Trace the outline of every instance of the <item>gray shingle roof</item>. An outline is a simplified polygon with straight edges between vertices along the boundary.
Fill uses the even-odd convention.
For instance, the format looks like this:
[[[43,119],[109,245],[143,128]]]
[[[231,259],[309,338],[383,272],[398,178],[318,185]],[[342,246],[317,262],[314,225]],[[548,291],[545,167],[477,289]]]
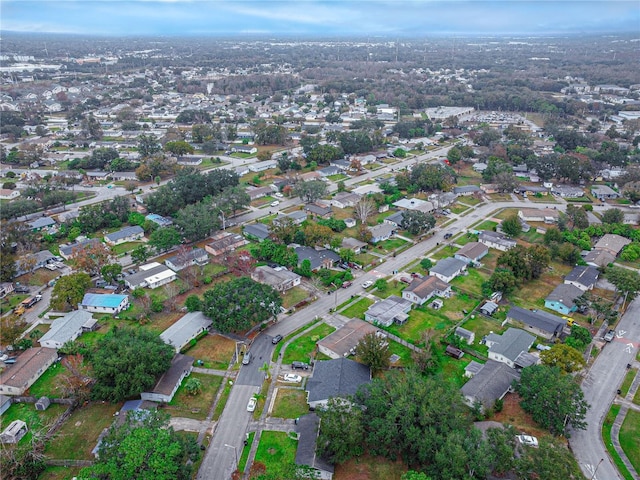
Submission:
[[[437,264],[431,268],[430,273],[437,273],[446,277],[449,277],[465,267],[467,265],[464,261],[451,257],[447,257],[437,262]]]
[[[564,282],[573,282],[578,283],[582,285],[586,288],[590,288],[592,286],[596,283],[599,276],[599,272],[596,268],[588,266],[577,266],[565,277]]]
[[[532,311],[514,306],[507,312],[507,317],[546,332],[553,333],[559,332],[566,325],[566,321],[557,316],[540,310]]]
[[[301,416],[298,420],[296,430],[298,434],[298,443],[295,460],[296,465],[307,465],[314,468],[332,473],[334,472],[334,466],[323,458],[316,455],[316,443],[319,431],[320,418],[314,413]]]
[[[259,239],[265,239],[269,237],[269,228],[267,225],[260,223],[252,224],[243,226],[243,234],[248,235],[255,237]]]
[[[491,332],[486,339],[487,343],[492,343],[488,351],[501,355],[514,362],[522,352],[527,352],[535,340],[534,336],[522,330],[514,328],[508,328],[501,336]]]
[[[564,283],[556,286],[554,290],[546,297],[545,301],[550,302],[556,302],[560,303],[564,305],[570,309],[575,305],[574,300],[583,294],[582,290],[575,286],[570,284],[564,284]]]
[[[354,395],[360,386],[371,382],[371,375],[369,367],[348,359],[342,358],[333,360],[316,362],[312,376],[307,383],[308,402],[314,402],[326,400],[332,397],[344,397]]]
[[[105,237],[107,240],[115,242],[121,239],[130,237],[134,235],[143,234],[144,230],[139,225],[132,226],[126,227],[118,231],[105,235]]]
[[[491,408],[497,399],[501,398],[509,389],[514,380],[519,380],[520,376],[519,372],[502,363],[491,360],[488,360],[481,370],[461,388],[462,394],[473,398],[481,402],[485,408]]]

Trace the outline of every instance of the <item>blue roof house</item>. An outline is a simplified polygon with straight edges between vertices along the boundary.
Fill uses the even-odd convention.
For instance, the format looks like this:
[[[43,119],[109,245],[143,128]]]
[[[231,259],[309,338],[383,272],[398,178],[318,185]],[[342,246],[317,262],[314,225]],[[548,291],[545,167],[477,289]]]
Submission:
[[[127,309],[129,305],[128,295],[116,294],[100,294],[88,293],[84,295],[82,302],[78,306],[80,310],[84,310],[89,312],[100,313],[118,314],[120,312]]]

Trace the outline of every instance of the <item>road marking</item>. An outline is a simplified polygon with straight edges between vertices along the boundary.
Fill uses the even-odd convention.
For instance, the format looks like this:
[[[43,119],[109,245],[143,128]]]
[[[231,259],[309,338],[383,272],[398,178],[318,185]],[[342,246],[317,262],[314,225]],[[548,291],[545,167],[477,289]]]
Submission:
[[[625,349],[625,352],[629,353],[633,353],[632,352],[634,346],[633,343],[628,343]]]
[[[627,332],[623,330],[619,330],[617,333],[617,337],[619,338],[623,338],[623,337],[626,333]]]

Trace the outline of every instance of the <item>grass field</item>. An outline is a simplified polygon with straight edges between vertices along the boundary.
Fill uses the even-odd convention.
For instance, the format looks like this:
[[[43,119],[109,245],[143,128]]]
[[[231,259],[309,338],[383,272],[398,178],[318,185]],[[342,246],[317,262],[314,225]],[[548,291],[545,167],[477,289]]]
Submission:
[[[52,466],[48,466],[46,470],[38,477],[38,480],[68,480],[77,477],[82,467],[68,467]]]
[[[45,449],[45,455],[50,458],[59,459],[92,459],[91,450],[95,447],[98,437],[104,428],[110,426],[114,419],[114,413],[119,410],[121,404],[101,403],[92,403],[76,410],[65,422]]]
[[[457,277],[451,281],[451,285],[469,294],[475,295],[479,297],[482,295],[482,283],[488,279],[489,275],[474,268],[467,268],[468,275]]]
[[[219,419],[226,405],[226,403],[230,394],[231,389],[232,385],[229,383],[232,381],[229,381],[224,384],[224,388],[214,411],[213,416],[213,420],[216,421]]]
[[[203,367],[208,368],[226,370],[235,352],[236,345],[234,341],[220,335],[215,334],[211,334],[200,338],[195,346],[188,349],[186,353],[196,359],[204,361]]]
[[[67,405],[51,404],[47,410],[38,412],[33,404],[25,403],[13,403],[6,412],[0,416],[0,429],[4,430],[9,424],[15,420],[24,420],[30,430],[38,430],[49,427],[67,408]],[[26,441],[26,435],[21,442]]]
[[[388,282],[388,286],[386,290],[382,291],[377,289],[372,291],[372,294],[378,297],[383,299],[393,295],[401,297],[402,296],[402,292],[408,285],[398,280],[393,280]]]
[[[624,380],[620,388],[621,392],[621,396],[624,397],[626,396],[637,373],[637,369],[631,369],[626,372],[626,374]]]
[[[612,405],[604,420],[602,430],[602,435],[605,446],[607,450],[618,470],[626,480],[634,480],[633,476],[630,473],[615,449],[611,441],[611,429],[620,409],[620,405]]]
[[[357,302],[340,313],[349,318],[357,318],[364,319],[364,315],[370,306],[374,303],[371,299],[367,298],[363,298]]]
[[[287,309],[292,307],[305,299],[309,296],[309,292],[304,289],[300,287],[294,287],[286,292],[283,296],[283,302],[282,306]]]
[[[640,412],[629,410],[621,427],[619,438],[620,444],[636,471],[640,471]]]
[[[287,347],[283,357],[283,363],[290,363],[293,361],[299,361],[308,362],[315,350],[317,342],[331,333],[336,329],[329,325],[322,323],[309,332],[291,342]]]
[[[299,389],[279,388],[271,416],[278,418],[294,419],[308,413],[308,406],[306,402],[306,395],[305,391]]]
[[[126,242],[121,244],[111,247],[111,248],[114,254],[119,255],[133,250],[140,245],[145,245],[145,243],[143,242]]]
[[[224,377],[192,372],[189,377],[185,378],[172,400],[165,409],[171,415],[177,417],[183,417],[201,420],[205,419],[223,380]],[[197,395],[190,395],[185,389],[185,385],[189,378],[196,378],[202,382],[201,392]]]
[[[383,457],[376,457],[368,455],[364,455],[352,459],[342,464],[336,465],[333,480],[400,480],[403,474],[407,471],[408,467],[400,461],[393,462]]]
[[[66,368],[60,362],[56,362],[48,368],[32,386],[28,390],[29,394],[38,398],[42,396],[57,397],[64,397],[63,391],[63,385],[61,380],[61,376],[68,372]]]
[[[249,455],[253,441],[255,436],[255,432],[249,432],[247,440],[247,445],[244,446],[240,457],[238,469],[240,472],[244,471]]]
[[[491,231],[495,229],[495,228],[498,224],[498,222],[493,221],[489,220],[485,220],[473,228],[478,231],[485,230],[489,230]]]
[[[276,475],[281,471],[281,466],[294,463],[297,446],[297,441],[290,437],[287,433],[283,432],[271,431],[265,430],[262,433],[255,457],[255,462],[259,462],[265,465],[267,474]]]

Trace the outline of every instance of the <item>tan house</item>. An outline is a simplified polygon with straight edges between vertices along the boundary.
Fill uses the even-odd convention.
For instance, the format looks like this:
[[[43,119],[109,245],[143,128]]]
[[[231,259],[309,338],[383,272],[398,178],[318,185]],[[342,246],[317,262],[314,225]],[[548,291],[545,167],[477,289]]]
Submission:
[[[255,281],[264,284],[269,285],[280,292],[284,292],[296,286],[300,285],[301,280],[301,276],[283,267],[274,268],[265,265],[257,267],[250,277]]]
[[[16,363],[6,368],[0,375],[0,394],[12,396],[18,396],[23,395],[28,388],[36,382],[47,369],[51,365],[56,361],[58,357],[57,350],[51,348],[37,347],[26,349],[21,355],[16,358]]]
[[[249,243],[243,236],[230,232],[221,232],[211,237],[211,242],[205,246],[205,250],[214,257],[233,251]]]

